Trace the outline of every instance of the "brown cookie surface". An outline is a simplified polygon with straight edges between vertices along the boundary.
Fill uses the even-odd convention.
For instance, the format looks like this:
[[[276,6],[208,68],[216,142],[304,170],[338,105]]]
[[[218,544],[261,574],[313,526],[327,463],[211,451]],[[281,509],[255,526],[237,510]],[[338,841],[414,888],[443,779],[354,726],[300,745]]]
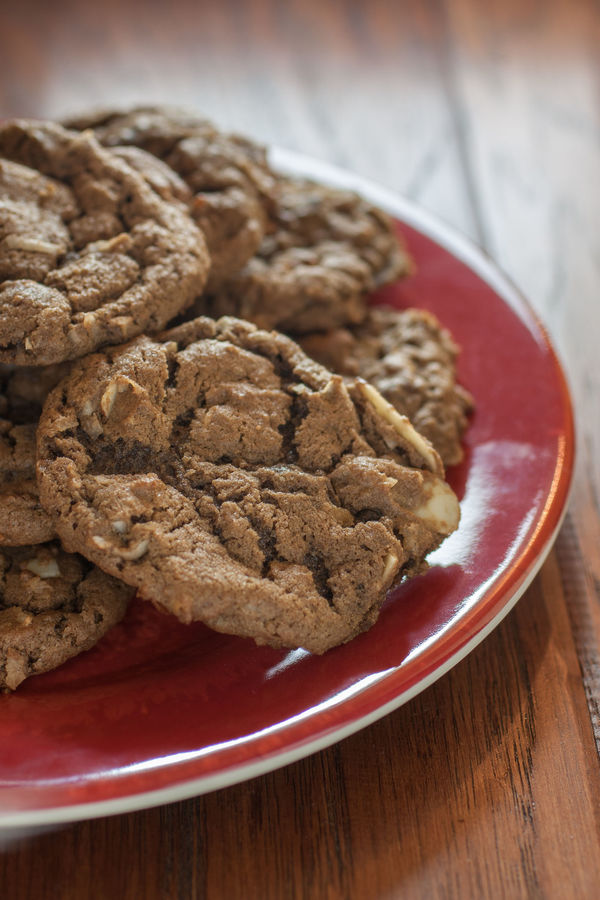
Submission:
[[[401,575],[421,571],[425,555],[458,525],[458,503],[443,477],[443,466],[433,447],[370,386],[360,382],[350,386],[308,358],[290,339],[234,319],[204,319],[191,321],[154,339],[144,337],[76,364],[68,378],[47,399],[39,425],[38,474],[42,498],[67,549],[80,552],[107,571],[139,589],[142,595],[186,621],[201,620],[216,630],[242,635],[276,646],[302,647],[318,653],[347,640],[374,623],[388,587]]]
[[[43,402],[49,392],[68,371],[70,364],[64,363],[53,366],[36,368],[30,367],[17,368],[7,366],[0,368],[0,545],[15,546],[42,543],[54,537],[55,531],[52,521],[40,504],[35,474],[36,454],[36,429]]]
[[[122,159],[144,177],[153,190],[165,200],[170,202],[177,201],[187,207],[191,204],[192,196],[190,189],[171,167],[155,156],[134,145],[110,147],[111,153]]]
[[[377,288],[410,273],[413,265],[388,215],[354,193],[299,179],[278,177],[273,193],[274,203],[269,230],[255,255],[242,270],[227,281],[217,293],[201,298],[193,310],[215,316],[234,315],[250,320],[263,328],[277,328],[287,333],[298,334],[361,322],[367,313],[366,296]]]
[[[123,110],[102,110],[66,120],[69,127],[80,129],[92,128],[100,142],[106,146],[136,145],[167,163],[187,185],[193,195],[189,209],[205,235],[211,258],[209,285],[214,289],[226,278],[243,266],[259,247],[266,226],[265,198],[271,193],[273,179],[267,163],[265,150],[259,145],[240,136],[223,133],[208,121],[183,110],[166,106],[149,106]]]
[[[205,283],[209,262],[203,237],[181,205],[163,201],[139,173],[121,159],[102,148],[91,134],[70,133],[58,125],[17,120],[0,124],[0,190],[0,361],[25,365],[44,365],[82,356],[104,345],[119,343],[145,331],[157,331],[192,302]]]
[[[469,393],[456,382],[456,359],[459,351],[450,334],[431,313],[418,309],[398,310],[380,307],[370,309],[366,318],[358,327],[332,330],[304,335],[298,340],[307,354],[335,372],[352,377],[360,376],[373,385],[401,413],[407,416],[418,431],[428,438],[440,455],[445,465],[457,464],[463,457],[461,440],[468,424],[468,416],[473,408],[473,401]]]
[[[64,552],[56,541],[34,547],[0,548],[0,690],[13,690],[27,677],[52,669],[94,645],[123,616],[133,591],[130,587],[105,574],[82,557]]]

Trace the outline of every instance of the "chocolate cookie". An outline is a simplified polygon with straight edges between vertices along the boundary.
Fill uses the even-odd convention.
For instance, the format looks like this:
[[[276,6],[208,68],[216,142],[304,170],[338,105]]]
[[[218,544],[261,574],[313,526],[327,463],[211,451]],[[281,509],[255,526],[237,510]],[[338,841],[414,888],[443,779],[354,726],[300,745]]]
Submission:
[[[299,334],[362,322],[367,312],[366,296],[377,288],[411,272],[413,264],[402,243],[389,216],[352,192],[319,185],[303,179],[279,178],[274,194],[276,211],[271,215],[270,232],[265,236],[257,253],[241,271],[229,279],[215,295],[204,295],[194,307],[191,314],[234,315],[250,320],[263,328],[277,328],[287,333]]]
[[[141,595],[186,621],[201,620],[218,631],[244,635],[274,646],[304,647],[317,654],[351,638],[374,623],[388,587],[401,576],[422,571],[425,555],[458,525],[458,500],[443,479],[443,465],[433,447],[369,385],[360,381],[349,385],[310,359],[288,337],[259,330],[240,320],[203,318],[166,332],[156,339],[141,337],[125,346],[88,357],[48,396],[39,425],[38,474],[41,497],[67,550],[78,550],[105,570],[139,589]]]
[[[188,209],[192,201],[192,193],[185,183],[172,168],[158,158],[136,146],[111,146],[111,153],[122,159],[144,177],[153,190],[165,200],[170,202],[177,201]]]
[[[463,457],[461,440],[468,423],[468,414],[473,410],[473,400],[469,393],[456,382],[456,359],[459,351],[450,334],[431,313],[418,309],[397,310],[386,308],[372,308],[360,326],[304,335],[298,340],[307,354],[335,372],[350,376],[359,376],[371,383],[401,413],[409,417],[415,428],[429,439],[440,455],[445,465],[457,464]]]
[[[142,332],[159,330],[175,315],[184,309],[203,288],[209,264],[203,237],[186,212],[177,204],[164,202],[129,165],[100,146],[91,134],[76,134],[51,123],[9,121],[0,126],[0,170],[0,361],[28,365],[41,365],[79,357],[103,345],[120,343]]]
[[[17,368],[5,366],[0,369],[0,545],[15,546],[42,543],[54,537],[55,531],[52,521],[40,504],[35,475],[36,453],[36,428],[43,401],[49,392],[68,371],[69,364],[37,368]]]
[[[27,677],[55,668],[70,658],[93,646],[108,630],[122,618],[133,592],[130,587],[105,574],[81,557],[64,552],[56,541],[39,546],[0,549],[0,690],[13,690]]]
[[[264,148],[242,137],[221,132],[213,124],[186,111],[166,106],[152,106],[121,110],[102,110],[69,119],[65,123],[70,127],[80,129],[92,128],[104,146],[135,145],[163,160],[185,181],[193,195],[189,210],[205,235],[212,262],[208,286],[213,290],[226,278],[243,266],[259,247],[266,224],[265,200],[272,190],[273,178],[268,165]]]

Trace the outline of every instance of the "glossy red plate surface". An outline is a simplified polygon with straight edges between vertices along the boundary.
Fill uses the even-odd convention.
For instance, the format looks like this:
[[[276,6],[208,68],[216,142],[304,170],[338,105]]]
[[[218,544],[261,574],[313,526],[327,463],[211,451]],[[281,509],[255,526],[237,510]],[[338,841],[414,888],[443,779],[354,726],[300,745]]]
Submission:
[[[562,372],[547,337],[524,300],[483,255],[420,211],[370,184],[313,161],[277,151],[275,160],[281,167],[359,189],[394,213],[419,267],[417,275],[384,291],[373,301],[425,307],[436,314],[461,344],[460,380],[475,395],[477,406],[467,437],[465,461],[447,473],[462,502],[461,528],[431,558],[431,571],[393,591],[371,631],[321,657],[256,647],[251,641],[216,634],[201,626],[183,626],[140,601],[133,604],[126,618],[96,648],[51,673],[30,679],[13,695],[0,696],[0,825],[17,827],[104,815],[158,804],[211,790],[270,770],[324,747],[379,718],[419,692],[467,654],[505,615],[537,571],[554,538],[564,510],[573,466],[573,427],[570,401]]]

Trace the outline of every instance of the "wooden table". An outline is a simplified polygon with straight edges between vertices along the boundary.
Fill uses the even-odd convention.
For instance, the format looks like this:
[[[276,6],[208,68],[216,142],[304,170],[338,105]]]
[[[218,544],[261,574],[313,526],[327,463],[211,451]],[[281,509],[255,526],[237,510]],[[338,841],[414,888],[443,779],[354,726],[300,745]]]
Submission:
[[[4,898],[350,898],[593,898],[600,896],[600,426],[598,421],[600,314],[600,127],[599,86],[600,9],[594,0],[488,0],[414,0],[398,4],[392,0],[167,2],[104,0],[99,4],[21,2],[0,5],[0,115],[60,116],[94,102],[174,101],[195,106],[224,126],[340,164],[408,196],[466,233],[489,252],[524,290],[548,326],[566,364],[578,413],[579,460],[570,509],[554,550],[530,589],[496,632],[452,672],[404,708],[330,749],[269,775],[204,797],[148,811],[70,826],[11,845],[0,858],[0,895]]]

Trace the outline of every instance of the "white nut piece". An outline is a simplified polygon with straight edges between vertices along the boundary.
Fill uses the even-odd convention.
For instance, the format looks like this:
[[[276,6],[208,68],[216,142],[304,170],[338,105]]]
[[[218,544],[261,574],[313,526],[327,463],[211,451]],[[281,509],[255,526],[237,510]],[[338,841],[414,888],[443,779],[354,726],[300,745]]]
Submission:
[[[45,241],[32,238],[29,238],[19,235],[12,234],[3,239],[2,244],[5,249],[12,249],[52,256],[58,256],[66,252],[66,246],[60,245]]]
[[[131,326],[133,321],[132,316],[126,315],[115,317],[112,321],[113,326],[119,328],[124,335]]]
[[[419,506],[411,510],[413,514],[422,520],[437,533],[447,536],[457,529],[460,519],[460,509],[458,500],[455,494],[448,484],[439,478],[428,473],[423,473],[424,480],[423,484],[424,500]]]
[[[59,577],[61,576],[60,569],[56,560],[51,558],[49,559],[33,558],[24,565],[26,569],[40,577],[45,579]]]
[[[105,253],[113,253],[117,252],[126,253],[132,248],[133,242],[132,237],[124,232],[107,239],[102,239],[92,243],[86,249],[86,253],[96,252]]]
[[[142,539],[136,544],[126,549],[119,549],[118,552],[123,559],[130,561],[134,561],[142,557],[147,552],[149,545],[149,541],[146,539]]]
[[[149,539],[143,539],[128,547],[122,547],[116,546],[101,536],[96,535],[92,539],[93,543],[101,550],[108,551],[119,556],[123,559],[129,561],[134,561],[141,558],[147,552],[149,545]]]
[[[139,386],[129,378],[119,374],[114,380],[109,383],[101,398],[100,405],[102,411],[107,419],[110,415],[114,405],[117,394],[122,393],[128,390],[140,391]]]
[[[385,560],[384,569],[382,575],[382,583],[384,584],[391,583],[398,571],[399,567],[399,560],[397,556],[389,552]]]
[[[112,524],[112,528],[116,533],[123,534],[127,531],[127,523],[123,520],[115,520]]]
[[[437,453],[428,440],[417,431],[406,416],[402,415],[371,385],[361,380],[357,380],[357,386],[363,396],[375,409],[384,420],[393,427],[395,431],[421,455],[430,470],[435,473],[442,474],[443,467]]]
[[[97,415],[93,415],[89,420],[86,425],[86,431],[91,438],[96,439],[103,433],[103,429],[100,423]]]
[[[111,381],[102,396],[100,402],[100,407],[102,412],[107,419],[110,415],[117,395],[117,386],[116,381]]]
[[[97,319],[98,317],[96,312],[85,312],[82,318],[82,323],[84,327],[87,331],[92,331],[97,323]]]

